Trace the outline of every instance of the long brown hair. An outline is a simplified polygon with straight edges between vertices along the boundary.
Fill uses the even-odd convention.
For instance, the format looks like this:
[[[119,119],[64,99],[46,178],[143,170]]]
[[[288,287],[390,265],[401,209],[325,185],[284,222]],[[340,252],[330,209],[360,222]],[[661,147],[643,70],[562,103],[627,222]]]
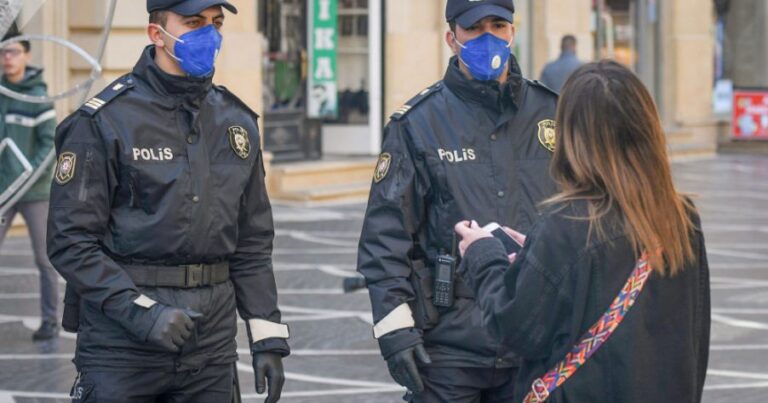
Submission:
[[[649,251],[649,260],[654,270],[660,274],[675,274],[694,258],[690,236],[693,225],[689,214],[693,208],[690,202],[675,190],[667,157],[665,135],[652,97],[637,76],[625,67],[613,61],[606,60],[581,66],[564,85],[557,111],[556,148],[551,165],[553,178],[561,187],[562,191],[544,203],[551,204],[576,200],[587,200],[589,207],[590,234],[594,231],[600,238],[604,234],[600,219],[611,210],[618,209],[624,219],[624,230],[638,255],[643,251]]]

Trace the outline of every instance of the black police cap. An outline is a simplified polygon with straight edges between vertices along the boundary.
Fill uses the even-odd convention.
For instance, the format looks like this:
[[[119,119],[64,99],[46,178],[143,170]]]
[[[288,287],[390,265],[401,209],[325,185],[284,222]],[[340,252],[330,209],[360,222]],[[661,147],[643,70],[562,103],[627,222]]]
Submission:
[[[515,10],[513,0],[448,0],[446,7],[446,20],[449,22],[454,21],[463,28],[468,28],[478,21],[489,16],[494,16],[502,18],[513,23]]]
[[[233,13],[237,15],[237,9],[226,0],[147,0],[147,12],[160,11],[170,11],[180,15],[187,16],[195,15],[210,7],[217,6],[221,6]]]

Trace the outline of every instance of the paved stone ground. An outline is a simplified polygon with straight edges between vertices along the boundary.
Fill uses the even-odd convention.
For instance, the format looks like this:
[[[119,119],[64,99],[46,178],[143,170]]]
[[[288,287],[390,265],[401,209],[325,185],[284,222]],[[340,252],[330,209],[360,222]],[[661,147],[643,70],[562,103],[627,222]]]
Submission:
[[[342,278],[354,274],[356,244],[362,222],[363,203],[309,208],[275,205],[277,231],[275,263],[281,305],[286,321],[291,324],[293,355],[286,360],[287,382],[282,402],[295,403],[367,402],[379,403],[400,401],[401,391],[390,379],[371,336],[369,303],[366,293],[342,294],[340,284]],[[680,188],[700,194],[696,202],[702,213],[712,271],[713,319],[711,360],[704,401],[708,403],[733,401],[759,403],[768,402],[768,208],[768,157],[724,155],[714,159],[678,163],[673,167]],[[29,244],[25,238],[10,238],[0,252],[0,403],[65,402],[75,374],[70,361],[74,348],[74,336],[65,334],[55,342],[33,344],[29,337],[38,324],[37,279]],[[255,396],[248,355],[244,350],[239,373],[246,402],[262,401]],[[246,340],[242,324],[238,342],[244,347]],[[664,371],[664,363],[659,360],[659,371]]]

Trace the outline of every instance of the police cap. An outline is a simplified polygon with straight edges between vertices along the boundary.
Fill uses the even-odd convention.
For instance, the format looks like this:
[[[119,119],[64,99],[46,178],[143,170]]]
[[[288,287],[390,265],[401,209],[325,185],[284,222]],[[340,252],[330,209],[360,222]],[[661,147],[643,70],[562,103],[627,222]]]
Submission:
[[[188,16],[195,15],[210,7],[217,6],[221,6],[233,13],[237,15],[237,9],[226,0],[147,0],[147,11],[150,13],[156,11],[170,11],[183,16]]]
[[[513,15],[515,10],[513,0],[448,0],[446,7],[446,20],[449,22],[454,21],[463,28],[468,28],[478,21],[489,16],[494,16],[502,18],[512,23],[514,19]]]

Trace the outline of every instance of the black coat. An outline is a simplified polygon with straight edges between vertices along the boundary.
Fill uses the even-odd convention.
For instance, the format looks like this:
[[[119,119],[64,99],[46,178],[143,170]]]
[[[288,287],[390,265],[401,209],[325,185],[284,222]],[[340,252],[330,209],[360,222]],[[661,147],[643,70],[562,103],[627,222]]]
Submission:
[[[435,366],[508,367],[517,365],[514,355],[481,327],[480,312],[471,296],[457,298],[452,308],[439,308],[439,318],[424,319],[420,312],[430,307],[432,272],[438,254],[452,251],[453,225],[463,219],[475,218],[483,224],[491,222],[528,229],[538,216],[536,204],[555,192],[556,187],[549,175],[550,146],[545,135],[551,134],[557,99],[556,95],[538,83],[523,79],[513,58],[509,80],[503,85],[466,79],[454,57],[443,80],[425,90],[396,113],[385,129],[382,154],[375,174],[359,246],[358,271],[366,277],[373,309],[374,321],[378,326],[400,306],[407,303],[415,320],[415,327],[404,327],[378,337],[384,357],[419,342],[422,335]]]
[[[517,403],[530,391],[533,380],[542,376],[561,360],[606,311],[628,279],[637,259],[621,225],[623,219],[615,212],[604,218],[605,241],[596,239],[594,233],[588,244],[589,222],[570,217],[586,217],[586,201],[573,202],[560,211],[546,214],[530,231],[524,247],[511,267],[500,241],[492,238],[478,240],[468,248],[463,261],[483,311],[483,321],[493,334],[504,339],[504,343],[524,359],[515,388]],[[620,403],[661,402],[700,402],[707,368],[710,330],[710,292],[708,263],[698,216],[693,216],[696,229],[691,236],[696,259],[674,277],[663,277],[653,272],[635,303],[613,334],[591,358],[551,396],[548,402],[613,402]]]
[[[256,115],[225,88],[212,85],[211,80],[176,77],[164,73],[153,61],[154,47],[147,47],[132,73],[120,78],[60,124],[55,140],[60,162],[52,188],[48,235],[48,252],[53,265],[82,299],[76,363],[80,366],[166,367],[175,365],[197,367],[209,363],[228,363],[236,359],[235,348],[236,319],[235,304],[242,318],[280,322],[271,256],[274,233],[270,203],[266,192]],[[164,304],[201,311],[205,316],[197,322],[197,334],[179,355],[159,353],[143,342],[154,318],[134,314],[132,303],[142,292]],[[167,289],[139,290],[121,266],[126,264],[166,266],[220,262],[229,261],[231,282],[189,290]],[[255,351],[277,351],[287,354],[288,346],[284,339],[268,338],[252,346]],[[62,172],[62,157],[68,157],[73,167]],[[248,149],[242,146],[247,137]]]

